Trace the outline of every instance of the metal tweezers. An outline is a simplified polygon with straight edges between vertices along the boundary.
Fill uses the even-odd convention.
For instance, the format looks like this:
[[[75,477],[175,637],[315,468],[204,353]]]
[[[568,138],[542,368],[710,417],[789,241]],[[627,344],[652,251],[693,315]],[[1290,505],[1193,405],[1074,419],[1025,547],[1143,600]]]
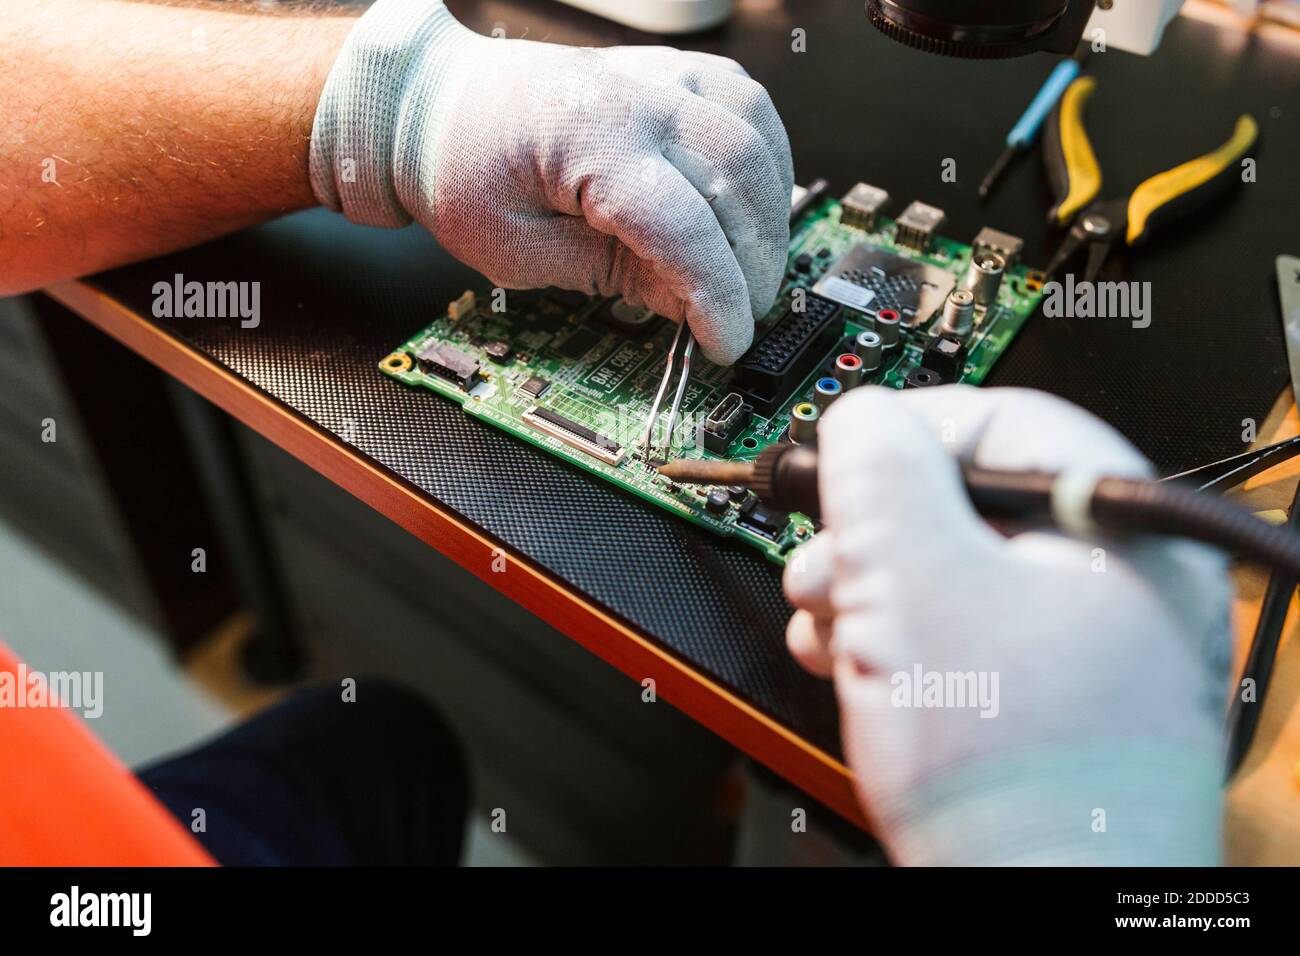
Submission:
[[[1274,444],[1223,459],[1163,478],[1162,481],[1181,481],[1192,484],[1198,492],[1223,493],[1247,481],[1257,475],[1275,466],[1300,455],[1300,435]]]
[[[684,318],[678,327],[667,355],[664,373],[647,421],[641,442],[643,460],[649,464],[654,427],[658,420],[661,405],[674,371],[677,349],[687,324]],[[682,353],[682,368],[670,413],[667,435],[664,440],[664,449],[670,449],[673,435],[678,423],[681,405],[686,392],[694,349],[696,341],[692,333],[686,332],[686,344]]]
[[[1228,780],[1236,773],[1249,750],[1258,724],[1296,582],[1275,569],[1270,577],[1241,676],[1255,681],[1255,701],[1247,707],[1242,693],[1232,695],[1226,720],[1225,776]],[[1180,480],[1194,484],[1199,492],[1223,493],[1278,464],[1300,455],[1300,435],[1272,445],[1217,461],[1164,479],[1169,481]],[[1297,488],[1288,516],[1288,525],[1300,531],[1300,484]]]

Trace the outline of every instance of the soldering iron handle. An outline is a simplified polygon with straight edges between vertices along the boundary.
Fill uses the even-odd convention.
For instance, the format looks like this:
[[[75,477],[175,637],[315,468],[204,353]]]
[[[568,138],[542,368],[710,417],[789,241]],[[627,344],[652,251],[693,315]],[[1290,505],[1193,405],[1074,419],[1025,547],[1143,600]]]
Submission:
[[[1300,536],[1293,528],[1269,525],[1237,505],[1178,483],[1110,477],[1099,478],[1081,488],[1088,494],[1085,502],[1076,501],[1080,488],[1074,475],[990,469],[962,464],[962,478],[972,504],[984,518],[1057,525],[1054,497],[1061,496],[1066,532],[1094,528],[1114,535],[1149,534],[1180,537],[1206,543],[1269,567],[1280,568],[1300,580]],[[811,517],[819,517],[818,454],[811,446],[779,443],[766,448],[754,462],[750,487],[767,504],[782,511],[799,511]],[[1084,514],[1073,514],[1082,503]]]
[[[1006,471],[962,465],[962,475],[969,496],[977,511],[986,517],[1025,520],[1050,519],[1052,489],[1056,476],[1046,473]],[[797,511],[812,517],[820,516],[818,484],[818,455],[811,446],[783,444],[770,445],[755,461],[751,489],[768,505],[784,511]]]
[[[969,497],[977,512],[986,518],[1028,520],[1050,518],[1052,489],[1057,476],[1052,473],[1007,471],[962,465],[963,480]]]
[[[755,460],[750,487],[766,504],[783,511],[797,511],[813,518],[820,517],[820,507],[818,485],[818,455],[813,447],[782,443],[769,446]]]

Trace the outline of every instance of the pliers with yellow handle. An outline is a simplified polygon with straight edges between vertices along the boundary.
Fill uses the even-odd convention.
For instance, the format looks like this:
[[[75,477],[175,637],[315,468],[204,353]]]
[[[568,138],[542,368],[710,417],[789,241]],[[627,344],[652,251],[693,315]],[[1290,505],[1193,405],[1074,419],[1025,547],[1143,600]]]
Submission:
[[[1094,202],[1102,186],[1102,173],[1083,122],[1084,106],[1096,88],[1096,79],[1082,76],[1071,83],[1050,116],[1043,134],[1043,157],[1056,199],[1048,215],[1049,222],[1070,231],[1046,271],[1051,277],[1083,246],[1089,246],[1084,280],[1093,282],[1117,240],[1133,247],[1145,242],[1153,228],[1195,211],[1242,179],[1239,163],[1258,139],[1258,125],[1250,114],[1239,116],[1232,136],[1217,149],[1145,180],[1124,198]]]

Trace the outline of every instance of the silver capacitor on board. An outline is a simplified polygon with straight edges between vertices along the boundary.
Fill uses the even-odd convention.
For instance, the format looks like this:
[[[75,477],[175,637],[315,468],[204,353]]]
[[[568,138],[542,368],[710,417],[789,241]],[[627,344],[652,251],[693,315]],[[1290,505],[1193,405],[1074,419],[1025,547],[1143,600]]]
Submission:
[[[986,308],[995,303],[1004,275],[1006,262],[1000,254],[989,252],[982,252],[974,255],[958,288],[968,289],[973,294],[975,307]]]
[[[943,332],[962,339],[969,334],[973,328],[974,310],[974,294],[968,289],[958,288],[950,293],[945,303],[940,327]]]

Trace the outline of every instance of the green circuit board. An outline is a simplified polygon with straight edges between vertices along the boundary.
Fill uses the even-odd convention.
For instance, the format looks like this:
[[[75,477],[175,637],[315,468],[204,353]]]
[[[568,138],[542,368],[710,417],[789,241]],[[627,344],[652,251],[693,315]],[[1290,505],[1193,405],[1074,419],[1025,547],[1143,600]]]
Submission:
[[[814,201],[793,225],[788,267],[776,304],[756,328],[754,354],[768,331],[814,304],[830,314],[826,335],[779,386],[783,394],[758,397],[745,390],[745,359],[730,369],[713,365],[696,353],[676,430],[665,435],[676,379],[668,387],[650,454],[642,455],[642,438],[677,325],[617,299],[599,299],[560,290],[518,291],[486,288],[466,293],[378,364],[381,371],[409,385],[427,388],[461,405],[463,410],[709,530],[754,545],[777,563],[816,528],[806,516],[775,514],[740,489],[731,489],[721,507],[722,490],[672,484],[651,467],[665,456],[752,459],[767,445],[785,439],[792,407],[812,398],[815,382],[829,373],[836,355],[852,350],[857,333],[874,328],[876,314],[888,304],[903,314],[900,342],[859,386],[910,387],[935,340],[938,307],[967,270],[973,247],[936,235],[925,237],[923,254],[913,236],[902,237],[896,221],[877,214],[854,226],[841,222],[842,202],[827,198]],[[1041,296],[1042,276],[1015,262],[1017,246],[993,304],[976,311],[974,328],[964,339],[964,354],[945,380],[979,384],[1033,312]],[[744,403],[744,423],[711,449],[704,446],[701,428],[712,410],[735,392]]]

